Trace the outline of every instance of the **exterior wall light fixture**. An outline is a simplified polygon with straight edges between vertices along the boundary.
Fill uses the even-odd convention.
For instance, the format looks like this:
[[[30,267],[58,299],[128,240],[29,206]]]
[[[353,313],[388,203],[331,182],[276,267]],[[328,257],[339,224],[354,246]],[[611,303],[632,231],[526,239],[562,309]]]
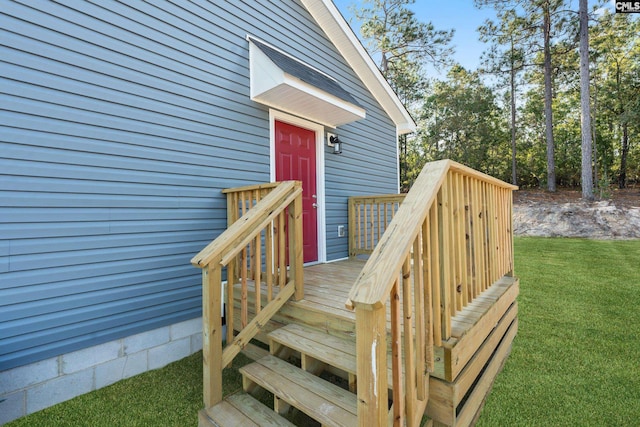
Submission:
[[[327,144],[328,146],[333,148],[333,154],[340,154],[342,153],[342,149],[343,143],[342,143],[337,135],[332,134],[328,133],[330,134],[327,134]]]

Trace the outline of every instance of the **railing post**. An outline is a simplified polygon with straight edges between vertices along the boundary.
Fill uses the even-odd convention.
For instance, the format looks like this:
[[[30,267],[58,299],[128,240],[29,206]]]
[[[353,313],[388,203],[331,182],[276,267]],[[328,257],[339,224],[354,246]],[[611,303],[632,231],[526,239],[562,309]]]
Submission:
[[[388,416],[387,342],[386,317],[386,310],[385,305],[379,308],[356,306],[356,321],[357,373],[358,417],[359,426],[364,427],[382,426],[387,424]]]
[[[238,277],[237,268],[237,259],[233,259],[227,266],[227,275],[226,298],[225,304],[227,333],[226,334],[226,341],[230,343],[233,339],[234,329],[234,302],[233,287]],[[229,192],[227,195],[227,227],[231,226],[238,218],[238,201],[237,197],[238,193],[234,192]]]
[[[403,379],[403,352],[402,333],[403,315],[401,305],[400,286],[400,282],[396,281],[391,291],[390,298],[391,330],[391,354],[392,376],[393,426],[403,426],[405,422],[405,407],[406,407],[404,382],[414,375],[408,366]],[[404,282],[405,271],[403,267],[402,282]],[[405,356],[409,357],[409,350],[405,348],[406,352]],[[410,274],[407,273],[407,280],[410,280]]]
[[[349,256],[352,259],[356,257],[355,250],[357,246],[355,239],[356,239],[356,215],[355,206],[356,204],[354,198],[349,198],[348,203],[348,235],[349,240],[348,244]]]
[[[289,256],[291,276],[295,284],[295,292],[294,299],[297,301],[304,298],[304,288],[303,263],[304,265],[303,249],[302,196],[298,195],[289,207]],[[302,186],[299,181],[296,186]]]
[[[222,400],[222,330],[221,307],[221,267],[218,263],[213,262],[202,268],[203,302],[203,397],[205,408],[213,406]]]
[[[443,184],[437,195],[438,209],[438,219],[439,227],[437,231],[438,235],[439,259],[440,264],[439,266],[440,274],[439,281],[442,312],[441,313],[442,317],[441,326],[442,326],[441,339],[446,340],[450,339],[451,329],[451,306],[454,302],[451,299],[451,293],[452,281],[450,267],[450,249],[449,245],[450,239],[450,217],[449,194],[448,187],[449,183],[447,178]]]
[[[509,240],[510,238],[509,247],[510,252],[509,255],[509,265],[510,269],[507,275],[510,276],[515,277],[515,273],[514,248],[514,240],[513,238],[514,234],[513,211],[513,189],[508,194],[508,208],[507,212],[509,216],[508,218],[509,234]]]
[[[432,292],[433,322],[434,344],[437,346],[442,346],[443,326],[443,318],[444,306],[442,302],[441,291],[441,263],[440,230],[438,214],[440,210],[438,204],[434,203],[430,209],[429,217],[429,235],[428,239],[429,247],[429,278]]]

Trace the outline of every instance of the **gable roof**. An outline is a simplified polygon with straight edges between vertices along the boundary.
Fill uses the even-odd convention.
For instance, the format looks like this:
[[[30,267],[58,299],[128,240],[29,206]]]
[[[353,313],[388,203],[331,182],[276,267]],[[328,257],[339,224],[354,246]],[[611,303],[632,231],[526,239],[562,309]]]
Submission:
[[[416,131],[415,122],[396,94],[390,86],[340,12],[331,0],[301,0],[302,3],[365,85],[395,123],[399,134],[405,134]]]

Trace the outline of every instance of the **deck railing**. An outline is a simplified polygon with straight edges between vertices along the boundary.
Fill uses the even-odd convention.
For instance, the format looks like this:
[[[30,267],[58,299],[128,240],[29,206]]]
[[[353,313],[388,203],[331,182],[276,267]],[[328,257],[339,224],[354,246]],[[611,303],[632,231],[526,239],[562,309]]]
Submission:
[[[274,220],[271,225],[264,230],[261,237],[253,240],[227,265],[227,290],[226,294],[227,342],[232,342],[234,334],[234,321],[233,286],[239,282],[241,286],[241,303],[240,328],[246,327],[248,316],[248,280],[252,280],[254,287],[254,300],[258,302],[256,312],[260,311],[261,307],[259,303],[260,288],[254,284],[264,282],[267,288],[268,301],[272,299],[274,285],[281,289],[285,286],[287,281],[286,232],[286,212],[282,211]],[[226,189],[221,192],[227,196],[227,223],[229,227],[277,187],[280,184],[276,182]]]
[[[228,215],[230,226],[216,239],[191,260],[192,265],[202,268],[203,300],[203,361],[204,399],[205,407],[211,407],[222,400],[222,371],[285,303],[293,296],[297,300],[303,298],[302,210],[301,182],[288,181],[280,183],[226,190],[228,201]],[[227,275],[226,308],[227,332],[227,344],[223,351],[221,296],[225,266]],[[240,283],[240,325],[234,325],[234,286]],[[260,288],[264,285],[268,289],[263,302]],[[249,294],[252,284],[253,299]],[[234,329],[241,331],[234,336]]]
[[[349,197],[349,256],[353,258],[359,255],[367,255],[371,254],[393,218],[406,195],[404,194],[396,194],[392,195],[364,196]]]
[[[393,416],[394,425],[418,425],[428,400],[428,374],[434,367],[433,345],[439,346],[451,336],[451,321],[454,316],[503,275],[511,275],[513,270],[512,221],[512,191],[516,187],[448,160],[443,160],[426,165],[377,244],[351,291],[346,305],[356,310],[358,417],[360,426],[384,425],[389,416]],[[392,389],[392,414],[388,409],[388,389]],[[390,364],[393,384],[388,385],[387,374]],[[387,355],[388,333],[390,337],[391,359]],[[387,324],[388,313],[390,320],[390,333]]]

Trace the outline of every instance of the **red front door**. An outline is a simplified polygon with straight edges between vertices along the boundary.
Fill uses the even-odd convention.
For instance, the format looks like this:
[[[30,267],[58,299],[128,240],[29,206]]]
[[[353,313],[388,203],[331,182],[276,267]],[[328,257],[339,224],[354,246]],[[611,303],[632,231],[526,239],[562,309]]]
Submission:
[[[303,192],[302,196],[303,216],[303,240],[304,262],[318,261],[317,207],[316,164],[316,136],[314,131],[298,127],[284,122],[276,121],[275,128],[276,181],[295,180],[302,181]]]

